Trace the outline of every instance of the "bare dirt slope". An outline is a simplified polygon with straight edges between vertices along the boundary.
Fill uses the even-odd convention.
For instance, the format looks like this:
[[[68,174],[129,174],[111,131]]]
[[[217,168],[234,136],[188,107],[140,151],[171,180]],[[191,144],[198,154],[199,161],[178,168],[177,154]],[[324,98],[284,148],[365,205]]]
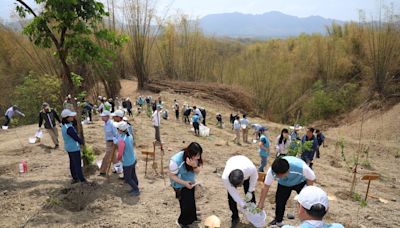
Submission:
[[[141,151],[146,147],[150,148],[154,135],[150,119],[143,113],[131,120],[137,133],[135,150],[139,159],[137,169],[142,194],[138,198],[127,195],[129,187],[114,174],[109,179],[98,177],[97,173],[87,174],[90,185],[70,184],[68,156],[62,149],[55,150],[50,148],[51,144],[49,136],[45,134],[41,144],[28,144],[28,137],[33,135],[37,126],[31,125],[0,132],[0,221],[2,227],[176,227],[175,222],[179,212],[179,206],[167,178],[154,177],[150,164],[148,177],[144,176],[145,163]],[[400,227],[400,199],[398,161],[398,138],[393,142],[386,137],[380,138],[365,134],[363,142],[370,145],[369,156],[370,167],[364,168],[362,172],[378,171],[381,175],[380,180],[372,182],[370,194],[377,198],[368,198],[368,207],[360,208],[359,203],[347,196],[352,175],[347,163],[343,161],[341,153],[335,150],[335,141],[339,136],[345,139],[344,153],[347,160],[351,160],[352,155],[357,147],[357,124],[327,130],[328,147],[322,149],[322,158],[315,162],[315,171],[320,185],[337,200],[331,202],[331,206],[327,220],[341,222],[347,227]],[[203,183],[203,187],[197,189],[197,204],[201,211],[203,219],[212,214],[219,216],[223,222],[223,227],[229,227],[230,217],[226,192],[221,183],[219,175],[222,171],[226,161],[230,156],[241,154],[248,156],[256,165],[260,164],[256,144],[234,145],[231,141],[233,133],[230,129],[228,117],[233,110],[222,101],[203,100],[189,96],[173,94],[168,92],[160,92],[168,108],[171,109],[173,99],[193,105],[203,106],[208,109],[208,125],[211,129],[211,137],[194,137],[189,126],[175,120],[171,111],[170,120],[162,122],[161,136],[165,144],[164,168],[168,165],[169,157],[192,141],[197,141],[203,146],[205,164],[197,180]],[[95,123],[84,126],[87,143],[93,145],[96,150],[102,153],[104,149],[102,124],[96,116]],[[386,132],[386,126],[398,126],[399,106],[384,114],[382,130]],[[122,84],[122,96],[129,96],[133,99],[136,95],[136,82],[124,80]],[[277,184],[273,184],[266,205],[268,221],[272,220],[274,212],[274,194]],[[252,117],[251,122],[261,122],[271,127],[270,136],[274,138],[283,126]],[[221,112],[227,125],[225,129],[215,128],[215,112]],[[16,169],[17,163],[23,160],[28,162],[29,170],[27,174],[19,175]],[[358,181],[356,191],[363,195],[366,189],[366,183]],[[295,204],[289,201],[287,211],[294,211]],[[244,219],[240,227],[251,227]],[[297,224],[298,220],[287,220],[288,223]],[[256,194],[258,198],[261,187],[259,183]],[[271,165],[273,156],[268,160]],[[371,121],[378,119],[374,117]]]

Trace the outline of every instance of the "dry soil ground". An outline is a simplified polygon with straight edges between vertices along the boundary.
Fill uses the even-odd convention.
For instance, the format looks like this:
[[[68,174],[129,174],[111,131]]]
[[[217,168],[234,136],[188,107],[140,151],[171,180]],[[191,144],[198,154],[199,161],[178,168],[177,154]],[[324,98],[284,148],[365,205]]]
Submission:
[[[154,132],[149,118],[143,113],[131,120],[137,133],[135,150],[139,159],[137,170],[142,193],[139,198],[127,195],[128,186],[115,175],[111,175],[110,179],[97,176],[98,171],[87,173],[90,185],[70,184],[68,157],[62,148],[57,150],[51,149],[52,144],[47,133],[40,144],[28,144],[28,137],[32,136],[37,128],[36,125],[25,126],[0,132],[0,217],[1,227],[149,227],[176,227],[175,222],[179,212],[179,206],[167,178],[156,177],[150,167],[148,176],[144,175],[145,163],[140,151],[150,150]],[[368,147],[368,163],[365,158],[367,154],[363,152],[361,160],[364,164],[357,178],[358,182],[356,190],[362,197],[365,193],[366,183],[359,180],[362,173],[377,172],[381,175],[380,179],[372,183],[370,193],[374,198],[368,198],[368,206],[361,208],[360,203],[348,196],[352,174],[350,168],[354,153],[357,149],[360,123],[359,119],[338,128],[326,129],[328,147],[322,149],[322,158],[315,161],[315,170],[319,183],[333,198],[327,220],[341,223],[348,227],[400,227],[400,182],[398,166],[400,153],[399,140],[400,119],[399,115],[400,104],[388,111],[371,115],[364,122],[364,133],[361,142]],[[168,165],[169,157],[194,140],[203,146],[205,164],[197,180],[204,184],[197,189],[197,204],[204,220],[207,216],[214,214],[221,218],[223,227],[229,227],[230,217],[226,192],[221,184],[220,175],[226,161],[230,156],[241,154],[248,156],[258,166],[259,160],[256,144],[246,144],[239,146],[232,143],[233,133],[228,125],[223,130],[215,127],[215,112],[221,112],[226,122],[233,109],[220,101],[203,100],[187,95],[181,95],[162,92],[161,95],[171,112],[173,99],[177,99],[181,104],[186,102],[192,105],[205,106],[208,110],[208,124],[211,128],[211,135],[207,137],[195,137],[188,125],[174,119],[172,113],[170,120],[162,122],[161,137],[165,144],[164,169]],[[97,115],[93,124],[85,125],[86,141],[102,154],[96,157],[101,160],[104,148],[102,124]],[[135,81],[123,81],[122,96],[134,98],[137,94]],[[275,138],[281,128],[285,126],[254,118],[250,121],[262,123],[270,127],[270,138]],[[268,221],[273,218],[275,184],[273,184],[266,205]],[[27,160],[29,172],[21,175],[17,173],[17,164],[22,160]],[[336,141],[343,138],[344,143],[344,152],[347,162],[343,161],[343,157],[340,148],[335,147]],[[294,204],[292,199],[287,206],[287,212],[294,211]],[[251,227],[244,219],[240,227]],[[299,220],[284,220],[291,224],[298,224]],[[258,183],[256,196],[258,197],[262,184]],[[269,160],[270,165],[273,159],[273,155]]]

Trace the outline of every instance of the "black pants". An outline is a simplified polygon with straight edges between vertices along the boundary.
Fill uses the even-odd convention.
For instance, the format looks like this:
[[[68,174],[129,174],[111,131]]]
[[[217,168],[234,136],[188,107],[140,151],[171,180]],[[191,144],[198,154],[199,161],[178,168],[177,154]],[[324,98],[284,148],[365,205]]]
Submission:
[[[179,110],[175,110],[175,115],[177,120],[179,120]]]
[[[193,189],[188,189],[184,187],[184,188],[180,189],[180,195],[179,199],[180,209],[180,215],[178,219],[178,223],[184,225],[189,225],[193,223],[193,222],[197,220],[196,208],[195,197],[195,187],[191,188]]]
[[[193,122],[194,131],[196,135],[199,135],[199,123],[197,122]]]
[[[276,222],[282,222],[283,220],[286,204],[291,194],[292,190],[296,191],[299,194],[302,189],[306,184],[306,181],[303,182],[297,185],[290,187],[285,186],[278,184],[278,188],[277,189],[275,198],[276,202],[275,217]]]
[[[235,201],[228,192],[228,199],[229,207],[232,212],[232,217],[231,215],[232,220],[234,219],[238,219],[239,217],[237,206],[237,203]],[[244,181],[243,186],[245,194],[248,192],[249,188],[249,183],[250,185],[249,179]],[[256,203],[255,196],[255,195],[253,191],[251,202]]]
[[[126,183],[128,183],[132,188],[132,190],[137,191],[139,191],[138,184],[139,184],[138,179],[136,173],[136,162],[137,164],[136,160],[135,163],[133,165],[129,166],[123,166],[124,179]]]
[[[184,116],[184,120],[185,124],[188,123],[190,123],[189,116],[185,115]]]
[[[202,120],[202,123],[205,127],[206,125],[206,117],[204,116]]]
[[[68,152],[70,163],[70,170],[73,180],[78,181],[78,180],[82,182],[86,181],[83,175],[81,163],[81,155],[80,151],[75,151],[77,152]]]
[[[132,112],[131,109],[127,109],[128,113],[128,116],[132,116]]]
[[[5,121],[3,126],[8,126],[9,122],[10,122],[10,118],[6,115],[5,116]]]

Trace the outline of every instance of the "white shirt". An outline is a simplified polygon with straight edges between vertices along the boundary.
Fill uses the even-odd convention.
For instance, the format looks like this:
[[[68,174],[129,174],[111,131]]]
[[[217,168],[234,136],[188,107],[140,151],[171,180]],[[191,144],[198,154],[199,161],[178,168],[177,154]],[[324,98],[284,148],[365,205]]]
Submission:
[[[249,120],[247,118],[243,118],[240,120],[240,124],[243,125],[247,126],[246,127],[249,125]]]
[[[251,160],[246,157],[242,155],[238,155],[236,156],[230,157],[226,163],[225,168],[222,175],[222,180],[225,187],[234,200],[238,203],[240,207],[243,207],[245,204],[244,200],[240,196],[239,192],[229,181],[229,175],[233,170],[238,169],[242,171],[244,175],[244,180],[248,180],[248,178],[250,182],[249,187],[249,192],[254,192],[255,190],[258,177],[258,173],[257,169]]]
[[[158,126],[159,128],[160,124],[160,112],[157,110],[153,112],[152,116],[152,120],[153,126]]]
[[[201,112],[199,108],[196,108],[194,112],[195,114],[199,114],[198,115],[201,120],[203,117]]]
[[[288,153],[289,147],[291,143],[290,135],[287,139],[285,144],[283,139],[281,144],[279,144],[280,135],[278,135],[277,139],[276,137],[276,142],[275,147],[277,155],[278,153],[280,154],[284,154],[286,155]]]
[[[179,170],[181,167],[181,166],[185,164],[184,160],[181,164],[177,164],[176,162],[171,159],[170,161],[169,168],[170,172],[174,174],[178,174]]]
[[[240,129],[241,125],[240,127],[240,121],[239,120],[235,120],[234,123],[234,129]]]
[[[314,171],[305,163],[303,165],[303,173],[304,177],[308,180],[310,180],[314,181],[316,178]],[[267,172],[266,177],[264,183],[264,184],[270,186],[272,183],[274,179],[274,176],[273,176],[271,167],[270,167]]]

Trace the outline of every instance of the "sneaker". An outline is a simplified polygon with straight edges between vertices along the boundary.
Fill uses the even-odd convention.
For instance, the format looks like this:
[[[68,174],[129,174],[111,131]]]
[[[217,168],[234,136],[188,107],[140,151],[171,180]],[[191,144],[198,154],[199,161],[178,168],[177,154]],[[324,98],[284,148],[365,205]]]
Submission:
[[[71,184],[74,184],[79,182],[79,180],[77,180],[73,179],[71,182]]]
[[[55,145],[54,149],[58,149],[59,147],[59,145]]]
[[[275,219],[269,223],[269,226],[278,227],[282,227],[284,225],[283,222],[277,222]]]
[[[99,173],[98,177],[99,176],[105,177],[106,175],[106,173]]]
[[[133,190],[129,191],[129,194],[133,196],[139,196],[140,195],[140,191],[139,190],[135,190],[131,189]]]

